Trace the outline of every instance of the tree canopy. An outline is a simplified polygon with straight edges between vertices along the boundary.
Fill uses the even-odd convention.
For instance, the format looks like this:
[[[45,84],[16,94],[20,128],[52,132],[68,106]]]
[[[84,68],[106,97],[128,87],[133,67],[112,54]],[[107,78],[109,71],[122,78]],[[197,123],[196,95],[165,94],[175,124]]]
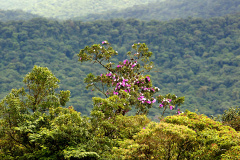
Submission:
[[[101,95],[90,90],[84,90],[85,86],[82,80],[89,72],[99,76],[104,69],[97,68],[96,64],[81,64],[77,62],[77,52],[86,45],[96,44],[108,39],[112,46],[118,52],[118,56],[113,59],[112,64],[119,59],[127,59],[125,53],[131,49],[131,44],[140,42],[148,44],[150,50],[153,54],[150,60],[154,62],[155,66],[149,73],[153,81],[153,85],[158,87],[163,94],[171,93],[180,96],[185,96],[185,102],[182,107],[191,111],[198,109],[199,112],[208,115],[212,115],[222,114],[225,109],[239,104],[239,49],[239,14],[223,17],[205,20],[192,18],[175,20],[167,22],[163,22],[155,21],[147,22],[134,19],[124,20],[118,19],[107,21],[97,21],[93,22],[67,21],[61,22],[39,18],[27,21],[3,22],[0,23],[0,71],[1,75],[0,80],[0,98],[3,99],[6,94],[13,88],[20,88],[22,77],[29,72],[34,65],[45,66],[52,70],[55,75],[61,80],[60,89],[71,91],[71,99],[68,105],[73,105],[75,109],[85,115],[89,114],[92,107],[91,97],[96,97]],[[153,109],[148,113],[151,118],[158,117],[157,106],[153,104]]]
[[[63,107],[69,99],[70,91],[63,91],[55,92],[58,87],[59,80],[47,69],[49,68],[35,66],[30,73],[26,75],[24,79],[25,87],[18,89],[13,89],[0,103],[0,159],[61,159],[67,160],[76,159],[82,160],[87,159],[171,159],[240,159],[240,133],[231,127],[202,115],[188,111],[165,117],[159,122],[154,122],[148,119],[145,111],[142,115],[128,116],[115,111],[124,103],[132,103],[125,101],[111,101],[116,100],[129,93],[124,94],[112,95],[108,98],[100,98],[103,107],[94,106],[90,117],[82,117],[80,112],[75,111],[73,105],[67,108]],[[239,119],[239,108],[227,110],[223,117],[224,123]],[[82,54],[78,55],[86,60]],[[117,103],[118,108],[114,108]]]

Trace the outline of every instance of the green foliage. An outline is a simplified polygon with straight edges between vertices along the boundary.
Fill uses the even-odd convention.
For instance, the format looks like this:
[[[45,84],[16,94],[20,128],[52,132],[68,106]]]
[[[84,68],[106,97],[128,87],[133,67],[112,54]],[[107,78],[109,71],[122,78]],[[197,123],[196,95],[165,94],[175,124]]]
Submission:
[[[185,111],[187,112],[183,113],[179,116],[174,116],[166,117],[163,121],[166,123],[170,123],[180,125],[184,125],[195,131],[197,134],[197,141],[200,146],[201,146],[194,154],[194,155],[202,158],[203,159],[208,159],[212,157],[218,158],[219,160],[221,154],[223,154],[227,151],[233,146],[236,146],[240,144],[239,137],[240,135],[233,128],[226,126],[225,126],[221,123],[213,120],[203,115],[198,115],[195,113],[191,113],[193,112]]]
[[[120,159],[226,159],[231,157],[235,158],[239,156],[238,147],[239,149],[240,139],[239,141],[240,134],[236,132],[233,128],[226,126],[203,115],[199,115],[195,113],[187,111],[187,112],[181,114],[176,116],[169,116],[162,120],[160,123],[152,122],[145,128],[143,128],[140,132],[133,136],[133,139],[127,139],[119,142],[120,146],[113,148],[113,157],[116,157]]]
[[[89,160],[95,160],[100,158],[100,156],[95,152],[87,152],[84,150],[81,149],[83,148],[69,148],[63,151],[64,153],[64,158],[66,159],[70,159],[73,160],[71,159],[75,160],[73,159]]]
[[[240,108],[238,107],[231,107],[227,110],[225,110],[223,116],[222,114],[222,119],[223,123],[230,126],[236,130],[236,131],[240,131]]]
[[[185,126],[176,125],[165,123],[159,123],[151,122],[147,127],[142,129],[139,133],[134,136],[134,140],[130,140],[128,139],[120,143],[120,149],[115,148],[113,149],[114,153],[113,157],[117,157],[120,159],[176,159],[180,158],[182,159],[186,158],[191,159],[191,152],[196,146],[196,133],[187,127]]]
[[[137,133],[151,121],[144,115],[129,116],[117,115],[117,116],[106,119],[102,118],[104,114],[100,112],[95,112],[93,111],[91,120],[92,128],[90,131],[94,135],[92,141],[88,143],[91,147],[92,151],[96,152],[104,159],[111,159],[112,155],[111,151],[113,147],[118,146],[119,146],[118,141],[124,139],[132,139],[133,136]]]
[[[110,156],[112,147],[118,145],[117,139],[132,138],[134,134],[140,131],[142,127],[146,126],[150,121],[147,117],[142,115],[126,117],[121,115],[114,115],[111,119],[101,118],[101,114],[98,115],[98,110],[92,110],[92,118],[82,117],[81,116],[80,112],[75,111],[73,107],[66,108],[60,107],[60,104],[65,104],[69,99],[70,91],[60,91],[60,95],[55,93],[59,80],[46,68],[35,66],[31,72],[25,76],[24,81],[26,85],[26,89],[22,88],[18,90],[13,89],[12,92],[3,99],[0,105],[1,109],[0,116],[1,114],[0,151],[0,157],[3,159],[93,159],[106,158]],[[110,97],[110,101],[117,99],[116,97]],[[57,97],[53,99],[47,98],[50,97]],[[108,107],[112,107],[110,103]],[[106,100],[108,103],[109,99]]]
[[[15,89],[1,101],[0,106],[1,110],[0,114],[1,118],[0,121],[1,127],[0,154],[3,159],[47,159],[71,158],[100,158],[96,153],[87,151],[88,148],[87,143],[91,137],[90,133],[88,132],[90,125],[87,118],[82,118],[79,112],[75,111],[73,107],[65,108],[60,107],[60,105],[64,105],[69,99],[70,91],[60,91],[60,94],[56,94],[55,91],[58,87],[59,80],[46,68],[35,66],[31,72],[25,76],[23,81],[26,85],[27,88]],[[82,148],[80,149],[70,150],[68,147]]]
[[[222,159],[225,160],[236,159],[236,160],[240,158],[240,153],[239,155],[240,151],[240,146],[234,146],[224,154],[222,155]]]
[[[133,92],[127,92],[122,89],[118,90],[119,94],[115,95],[111,91],[106,92],[102,91],[107,98],[94,97],[93,100],[94,107],[91,113],[91,117],[81,117],[81,113],[76,111],[73,107],[62,108],[69,101],[70,91],[57,91],[59,81],[47,68],[34,66],[31,72],[26,75],[23,81],[27,86],[19,89],[13,89],[0,103],[0,159],[37,159],[41,160],[50,159],[65,159],[63,160],[87,159],[166,159],[239,159],[240,133],[236,131],[232,128],[221,123],[213,120],[204,115],[199,115],[189,111],[176,115],[166,117],[159,122],[151,122],[144,114],[148,113],[143,111],[143,115],[127,116],[124,111],[130,109],[129,105],[138,104],[134,101],[129,100]],[[116,70],[108,62],[115,51],[104,49],[99,52],[106,51],[100,58],[100,64],[108,70],[112,71],[98,79],[91,73],[85,80],[86,83],[102,81],[107,84],[106,87],[110,87],[114,84],[109,81],[112,74],[117,73],[124,77],[129,66],[135,71],[145,71],[151,68],[147,65],[141,69],[139,64],[128,63],[126,59],[118,64],[125,70]],[[157,100],[160,102],[165,111],[167,105],[173,104],[180,105],[184,99],[175,97],[177,96],[168,94],[164,96],[158,96]],[[143,56],[143,62],[147,62],[149,54],[145,44],[133,44],[133,49],[136,49],[139,54]],[[223,116],[224,121],[231,121],[238,117],[238,108],[230,108]],[[150,88],[152,85],[150,76],[142,76],[139,81],[148,84]],[[94,60],[93,56],[81,52],[80,60]],[[129,74],[135,74],[130,69]],[[106,63],[101,58],[106,59]],[[134,88],[136,93],[138,88]],[[141,57],[136,54],[137,58]]]
[[[110,62],[117,64],[117,59],[126,59],[125,53],[131,49],[131,44],[140,42],[146,43],[153,53],[154,53],[149,60],[154,62],[154,67],[149,74],[151,79],[154,83],[152,85],[160,88],[163,95],[169,93],[174,94],[180,97],[185,95],[185,102],[182,108],[192,111],[198,110],[199,112],[208,116],[222,114],[227,107],[239,105],[240,82],[239,81],[239,66],[240,62],[239,51],[239,14],[205,20],[192,18],[174,20],[167,22],[154,21],[146,22],[134,19],[123,20],[117,19],[107,21],[83,22],[70,20],[61,22],[39,18],[27,21],[9,22],[0,22],[0,29],[0,99],[4,98],[12,88],[21,88],[22,77],[29,72],[34,65],[45,66],[52,70],[61,81],[59,90],[71,90],[71,99],[67,104],[72,106],[84,115],[89,115],[92,108],[92,97],[100,97],[100,93],[84,90],[85,86],[83,80],[89,72],[95,75],[99,75],[106,72],[95,64],[79,64],[77,61],[76,51],[88,45],[97,44],[106,39],[111,40],[111,46],[118,51],[118,55]],[[154,105],[149,112],[149,117],[154,118],[161,116],[158,110],[158,106]],[[166,111],[165,114],[172,114],[176,111]]]

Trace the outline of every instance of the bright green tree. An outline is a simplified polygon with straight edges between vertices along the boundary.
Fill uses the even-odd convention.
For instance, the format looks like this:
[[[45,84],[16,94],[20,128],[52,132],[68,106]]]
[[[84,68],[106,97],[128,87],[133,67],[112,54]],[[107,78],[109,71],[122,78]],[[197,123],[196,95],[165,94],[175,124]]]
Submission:
[[[91,136],[88,132],[89,124],[87,119],[81,117],[79,112],[77,112],[71,107],[68,109],[60,106],[64,106],[69,99],[70,91],[61,91],[58,93],[54,92],[58,87],[58,83],[59,81],[47,68],[35,66],[33,69],[23,80],[27,87],[19,89],[13,89],[10,94],[5,97],[0,104],[0,115],[1,117],[0,122],[1,126],[0,139],[0,156],[4,159],[45,159],[43,158],[61,159],[65,157],[66,159],[75,158],[82,158],[91,157],[95,159],[99,157],[96,153],[87,150],[86,143]]]
[[[117,157],[120,159],[203,159],[201,160],[210,159],[214,160],[217,159],[230,159],[231,155],[235,159],[240,156],[239,151],[240,139],[240,134],[232,128],[228,126],[225,126],[221,123],[213,120],[204,115],[199,115],[195,113],[188,111],[179,115],[169,116],[163,119],[160,123],[152,122],[141,130],[141,131],[133,136],[133,139],[126,139],[120,142],[120,147],[113,147],[113,157]]]

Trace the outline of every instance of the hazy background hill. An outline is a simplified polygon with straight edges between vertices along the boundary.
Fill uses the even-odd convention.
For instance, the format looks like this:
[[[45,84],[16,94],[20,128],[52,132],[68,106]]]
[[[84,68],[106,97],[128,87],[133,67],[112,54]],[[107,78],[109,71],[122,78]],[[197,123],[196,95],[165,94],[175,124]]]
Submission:
[[[6,21],[21,20],[28,20],[34,18],[39,17],[41,16],[25,12],[21,10],[0,10],[0,21]]]
[[[212,17],[223,16],[227,14],[232,14],[240,11],[240,0],[173,0],[134,0],[130,1],[126,0],[104,0],[100,1],[92,0],[67,0],[69,1],[61,0],[20,0],[0,0],[0,9],[9,10],[22,10],[29,13],[49,18],[66,19],[70,19],[88,21],[100,19],[125,18],[135,18],[143,20],[166,20],[180,18],[195,17],[208,18]]]
[[[97,66],[79,63],[76,54],[86,45],[91,45],[95,43],[100,43],[104,40],[108,40],[119,53],[116,61],[126,59],[125,53],[131,48],[132,43],[142,42],[147,44],[154,55],[152,59],[155,63],[154,71],[150,73],[155,85],[161,89],[160,94],[171,93],[186,97],[186,102],[182,109],[188,109],[193,111],[197,109],[202,113],[209,115],[214,114],[221,114],[226,109],[231,106],[239,105],[240,101],[240,55],[240,14],[235,14],[217,18],[210,19],[192,18],[173,20],[167,22],[153,21],[146,22],[134,19],[123,20],[119,19],[104,21],[85,22],[68,20],[62,22],[40,18],[24,21],[0,22],[0,100],[13,88],[17,88],[22,86],[22,78],[32,69],[33,65],[46,66],[61,80],[61,89],[67,89],[71,91],[71,102],[67,105],[73,105],[76,109],[84,114],[88,114],[91,109],[92,105],[91,97],[100,95],[86,90],[83,81],[87,73],[102,74],[102,70],[96,70]],[[150,116],[155,116],[159,113],[156,106],[150,111]]]
[[[69,19],[78,16],[83,16],[92,13],[98,13],[115,9],[121,9],[129,7],[136,5],[144,4],[156,1],[157,0],[130,0],[132,1],[126,0],[103,0],[99,1],[93,0],[0,0],[0,9],[9,10],[13,10],[20,9],[27,12],[50,18],[67,19]],[[161,1],[163,0],[158,0]]]
[[[84,17],[80,17],[76,18],[81,20],[88,21],[92,20],[103,19],[124,18],[124,19],[131,18],[135,18],[143,20],[167,20],[180,18],[195,17],[207,18],[214,17],[223,16],[229,14],[236,13],[240,11],[240,0],[168,0],[166,1],[159,1],[146,4],[138,5],[121,10],[110,11],[102,13],[94,14],[90,14]]]

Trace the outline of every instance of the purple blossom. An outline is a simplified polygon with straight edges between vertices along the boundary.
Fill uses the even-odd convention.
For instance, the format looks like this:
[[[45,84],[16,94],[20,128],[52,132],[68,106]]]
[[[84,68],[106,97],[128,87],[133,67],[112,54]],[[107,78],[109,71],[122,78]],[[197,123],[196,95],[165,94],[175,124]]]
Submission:
[[[156,101],[156,99],[153,99],[152,103],[155,103]]]
[[[141,96],[137,99],[140,101],[142,101],[142,103],[144,103],[146,99],[146,98],[143,97],[145,96]]]
[[[113,93],[114,95],[118,95],[118,92],[113,91]]]
[[[179,116],[181,113],[179,108],[177,112]]]
[[[147,78],[148,82],[150,82],[150,77],[149,76],[145,77]]]
[[[173,108],[173,106],[169,106],[170,110],[174,109]]]
[[[151,104],[151,101],[147,100],[149,101],[146,101],[146,103]]]
[[[160,104],[159,106],[160,108],[163,107],[163,104]]]

